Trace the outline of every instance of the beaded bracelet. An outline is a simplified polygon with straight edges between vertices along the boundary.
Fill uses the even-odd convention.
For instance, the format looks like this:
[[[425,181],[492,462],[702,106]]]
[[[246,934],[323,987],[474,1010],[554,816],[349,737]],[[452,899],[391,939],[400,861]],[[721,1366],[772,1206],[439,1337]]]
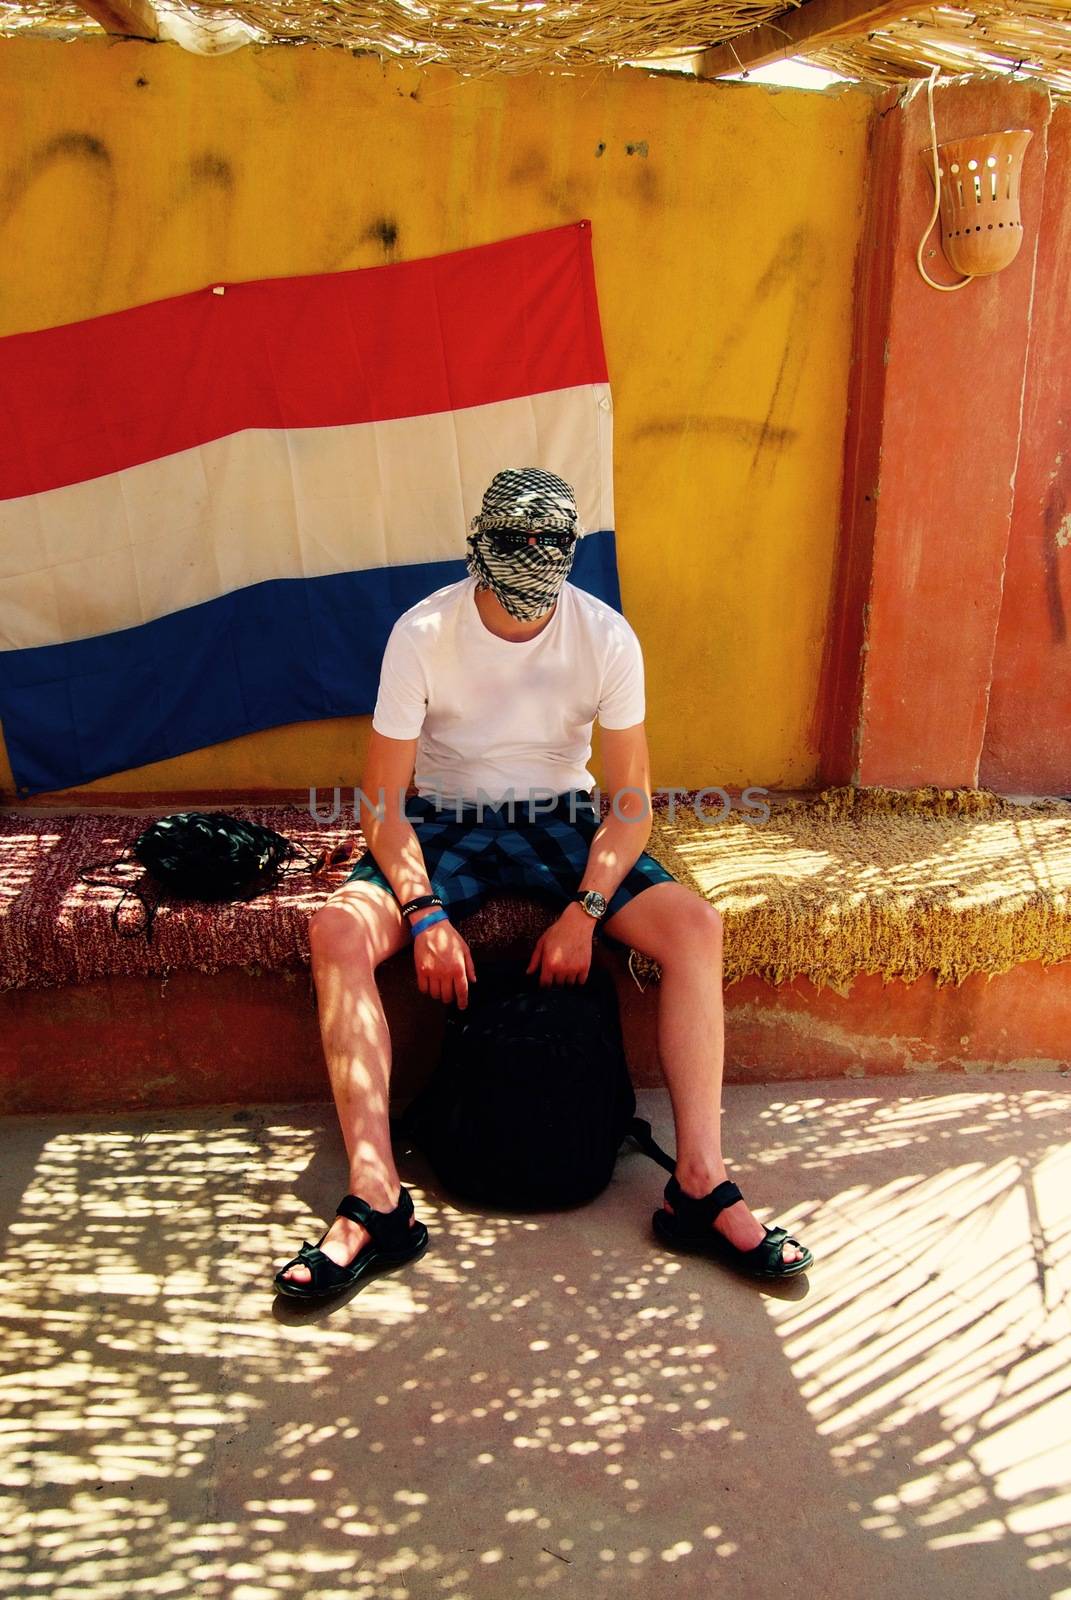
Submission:
[[[415,924],[410,924],[410,931],[413,938],[420,932],[438,922],[449,919],[445,910],[440,909],[432,912],[429,916],[423,918]]]

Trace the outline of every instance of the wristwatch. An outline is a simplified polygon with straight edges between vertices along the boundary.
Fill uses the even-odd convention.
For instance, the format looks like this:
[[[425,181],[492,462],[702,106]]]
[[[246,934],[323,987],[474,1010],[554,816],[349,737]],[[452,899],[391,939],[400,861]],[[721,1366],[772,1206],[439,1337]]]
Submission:
[[[607,909],[607,902],[605,898],[600,892],[592,890],[578,892],[574,898],[580,903],[587,914],[596,920],[603,917]]]

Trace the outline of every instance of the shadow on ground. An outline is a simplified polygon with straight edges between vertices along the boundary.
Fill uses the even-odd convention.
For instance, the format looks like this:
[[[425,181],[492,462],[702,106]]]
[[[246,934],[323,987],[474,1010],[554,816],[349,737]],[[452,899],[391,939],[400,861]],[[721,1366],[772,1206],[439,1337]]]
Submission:
[[[664,1253],[649,1229],[665,1175],[638,1153],[622,1155],[612,1187],[589,1208],[557,1215],[495,1217],[450,1205],[412,1155],[402,1167],[433,1242],[418,1264],[313,1311],[275,1298],[270,1277],[304,1238],[317,1239],[341,1194],[342,1147],[330,1107],[231,1109],[152,1116],[8,1119],[0,1199],[5,1235],[0,1594],[96,1600],[142,1593],[244,1600],[384,1600],[638,1593],[858,1600],[868,1594],[1031,1600],[1071,1593],[1067,1537],[1071,1514],[1071,1329],[1067,1307],[1071,1161],[1065,1143],[1071,1084],[1055,1076],[735,1087],[725,1097],[729,1167],[762,1218],[792,1226],[817,1255],[808,1278],[768,1289],[742,1282],[708,1262]],[[654,1091],[640,1099],[663,1141],[673,1139],[667,1099]]]

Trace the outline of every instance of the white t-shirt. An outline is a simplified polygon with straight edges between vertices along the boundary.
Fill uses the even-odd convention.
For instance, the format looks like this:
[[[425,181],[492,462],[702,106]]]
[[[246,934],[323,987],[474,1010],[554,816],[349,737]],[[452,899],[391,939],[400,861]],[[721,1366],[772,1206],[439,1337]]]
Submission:
[[[477,579],[471,575],[430,594],[397,618],[386,645],[372,727],[390,738],[418,740],[414,780],[419,794],[476,803],[478,789],[495,806],[512,795],[527,802],[531,790],[554,794],[593,788],[595,780],[588,768],[593,720],[610,729],[629,728],[645,719],[643,650],[631,625],[612,606],[565,581],[550,621],[535,638],[517,643],[490,633],[476,607]]]

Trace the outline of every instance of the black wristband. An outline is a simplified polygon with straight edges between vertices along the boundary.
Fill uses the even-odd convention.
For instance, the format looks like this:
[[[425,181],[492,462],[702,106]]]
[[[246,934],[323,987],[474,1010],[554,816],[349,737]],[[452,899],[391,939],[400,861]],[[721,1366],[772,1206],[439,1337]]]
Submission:
[[[437,907],[444,907],[441,897],[433,894],[418,897],[401,906],[402,916],[407,915],[411,912],[419,909]]]

